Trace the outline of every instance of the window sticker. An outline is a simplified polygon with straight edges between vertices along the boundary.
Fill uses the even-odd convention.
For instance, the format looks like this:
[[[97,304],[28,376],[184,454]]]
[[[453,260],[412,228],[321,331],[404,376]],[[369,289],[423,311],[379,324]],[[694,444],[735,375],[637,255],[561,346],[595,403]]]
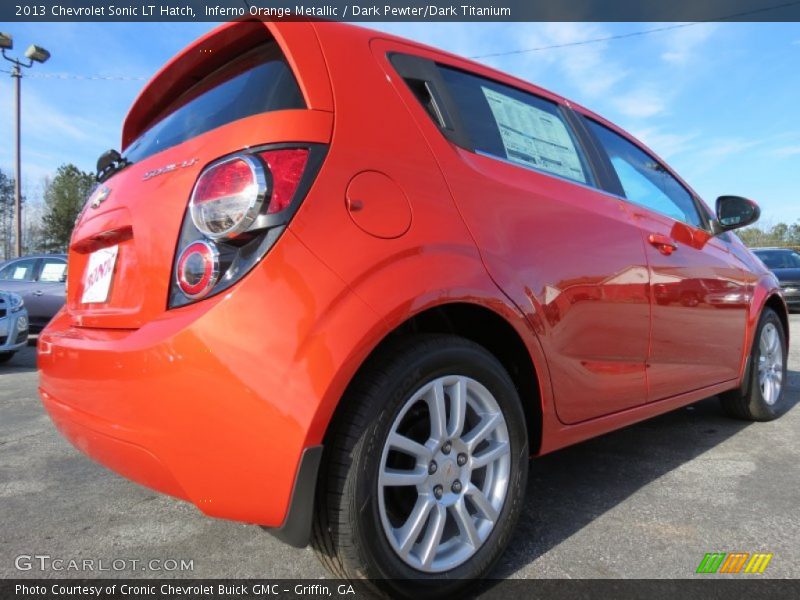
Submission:
[[[578,154],[571,137],[565,125],[558,116],[525,103],[486,87],[481,87],[497,124],[507,156],[509,160],[556,174],[586,184],[586,178]]]
[[[65,263],[46,263],[43,268],[39,278],[40,282],[61,282],[67,266]]]
[[[13,280],[22,280],[26,279],[28,268],[25,266],[21,266],[19,267],[15,267],[12,277]]]

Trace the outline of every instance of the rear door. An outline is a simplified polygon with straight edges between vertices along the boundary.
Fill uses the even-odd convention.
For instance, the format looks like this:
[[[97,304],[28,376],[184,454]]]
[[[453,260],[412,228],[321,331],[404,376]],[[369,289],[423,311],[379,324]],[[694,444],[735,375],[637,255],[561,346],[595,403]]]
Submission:
[[[739,374],[745,336],[747,314],[754,278],[745,265],[730,251],[724,237],[713,237],[708,231],[708,214],[692,194],[661,162],[632,141],[594,120],[586,119],[587,126],[607,154],[631,208],[645,247],[650,274],[652,306],[651,348],[648,357],[648,399],[657,400],[737,378]]]
[[[621,199],[596,189],[601,175],[593,171],[587,153],[569,123],[569,111],[559,101],[441,64],[421,65],[416,75],[407,60],[402,69],[407,85],[401,88],[431,143],[457,203],[493,280],[525,313],[541,341],[548,363],[558,417],[564,422],[574,423],[643,404],[646,400],[645,361],[647,354],[650,313],[645,255],[638,229]]]
[[[38,326],[44,326],[65,303],[65,286],[67,270],[67,263],[65,259],[58,257],[43,257],[37,271],[36,281],[32,289],[28,310],[32,323]]]

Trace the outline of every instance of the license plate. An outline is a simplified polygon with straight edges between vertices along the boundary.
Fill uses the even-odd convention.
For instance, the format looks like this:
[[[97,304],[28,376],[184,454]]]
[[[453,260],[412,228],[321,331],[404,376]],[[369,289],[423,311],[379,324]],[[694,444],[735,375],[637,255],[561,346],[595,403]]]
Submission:
[[[83,278],[83,292],[81,300],[82,304],[93,303],[102,303],[107,302],[113,278],[114,269],[118,253],[118,245],[94,251],[90,256]]]

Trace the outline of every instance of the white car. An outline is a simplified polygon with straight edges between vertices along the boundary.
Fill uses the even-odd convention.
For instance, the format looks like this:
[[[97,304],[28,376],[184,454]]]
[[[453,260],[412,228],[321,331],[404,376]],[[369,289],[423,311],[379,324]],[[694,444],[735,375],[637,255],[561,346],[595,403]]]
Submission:
[[[29,320],[22,296],[14,293],[0,291],[0,364],[8,361],[15,352],[26,346],[28,338]]]

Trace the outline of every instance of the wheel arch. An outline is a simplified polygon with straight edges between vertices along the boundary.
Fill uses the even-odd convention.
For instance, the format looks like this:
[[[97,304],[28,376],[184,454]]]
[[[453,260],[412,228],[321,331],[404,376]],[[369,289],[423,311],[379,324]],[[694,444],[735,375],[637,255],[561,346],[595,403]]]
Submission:
[[[405,335],[416,333],[451,333],[476,342],[493,354],[507,370],[520,396],[531,454],[538,454],[542,441],[543,413],[551,393],[546,366],[538,339],[523,316],[512,304],[504,302],[499,296],[472,288],[469,292],[457,296],[451,293],[431,293],[427,301],[420,300],[416,311],[409,314],[407,303],[399,303],[407,310],[394,312],[385,320],[366,319],[362,330],[367,332],[348,358],[350,375],[342,385],[329,386],[327,395],[330,401],[319,403],[308,432],[315,432],[301,457],[286,517],[282,526],[268,530],[283,541],[297,547],[305,547],[310,540],[314,508],[317,504],[317,485],[325,470],[325,449],[329,447],[338,422],[347,409],[346,394],[375,357],[390,343]],[[335,326],[330,331],[342,331]],[[361,310],[368,307],[361,303]]]
[[[543,421],[542,386],[544,374],[536,365],[529,346],[518,327],[527,328],[520,314],[516,328],[509,320],[509,316],[485,305],[467,301],[449,301],[424,308],[396,324],[384,335],[366,356],[349,381],[347,389],[355,382],[374,357],[380,354],[387,345],[396,341],[399,337],[421,333],[447,333],[468,339],[482,346],[498,359],[508,373],[518,392],[525,416],[530,452],[535,455],[541,446]],[[328,421],[324,439],[328,439],[335,427],[337,417],[344,409],[345,391]]]
[[[780,319],[783,326],[787,344],[789,340],[789,324],[788,309],[782,297],[777,293],[773,293],[767,297],[762,308],[759,312],[759,319],[761,313],[763,313],[764,308],[770,308],[775,311]]]
[[[757,328],[765,308],[770,308],[776,312],[783,326],[787,347],[789,342],[789,317],[788,309],[780,293],[779,288],[762,284],[756,286],[747,324],[745,344],[743,349],[742,365],[739,386],[746,391],[750,376],[750,371],[752,367],[750,358]]]

